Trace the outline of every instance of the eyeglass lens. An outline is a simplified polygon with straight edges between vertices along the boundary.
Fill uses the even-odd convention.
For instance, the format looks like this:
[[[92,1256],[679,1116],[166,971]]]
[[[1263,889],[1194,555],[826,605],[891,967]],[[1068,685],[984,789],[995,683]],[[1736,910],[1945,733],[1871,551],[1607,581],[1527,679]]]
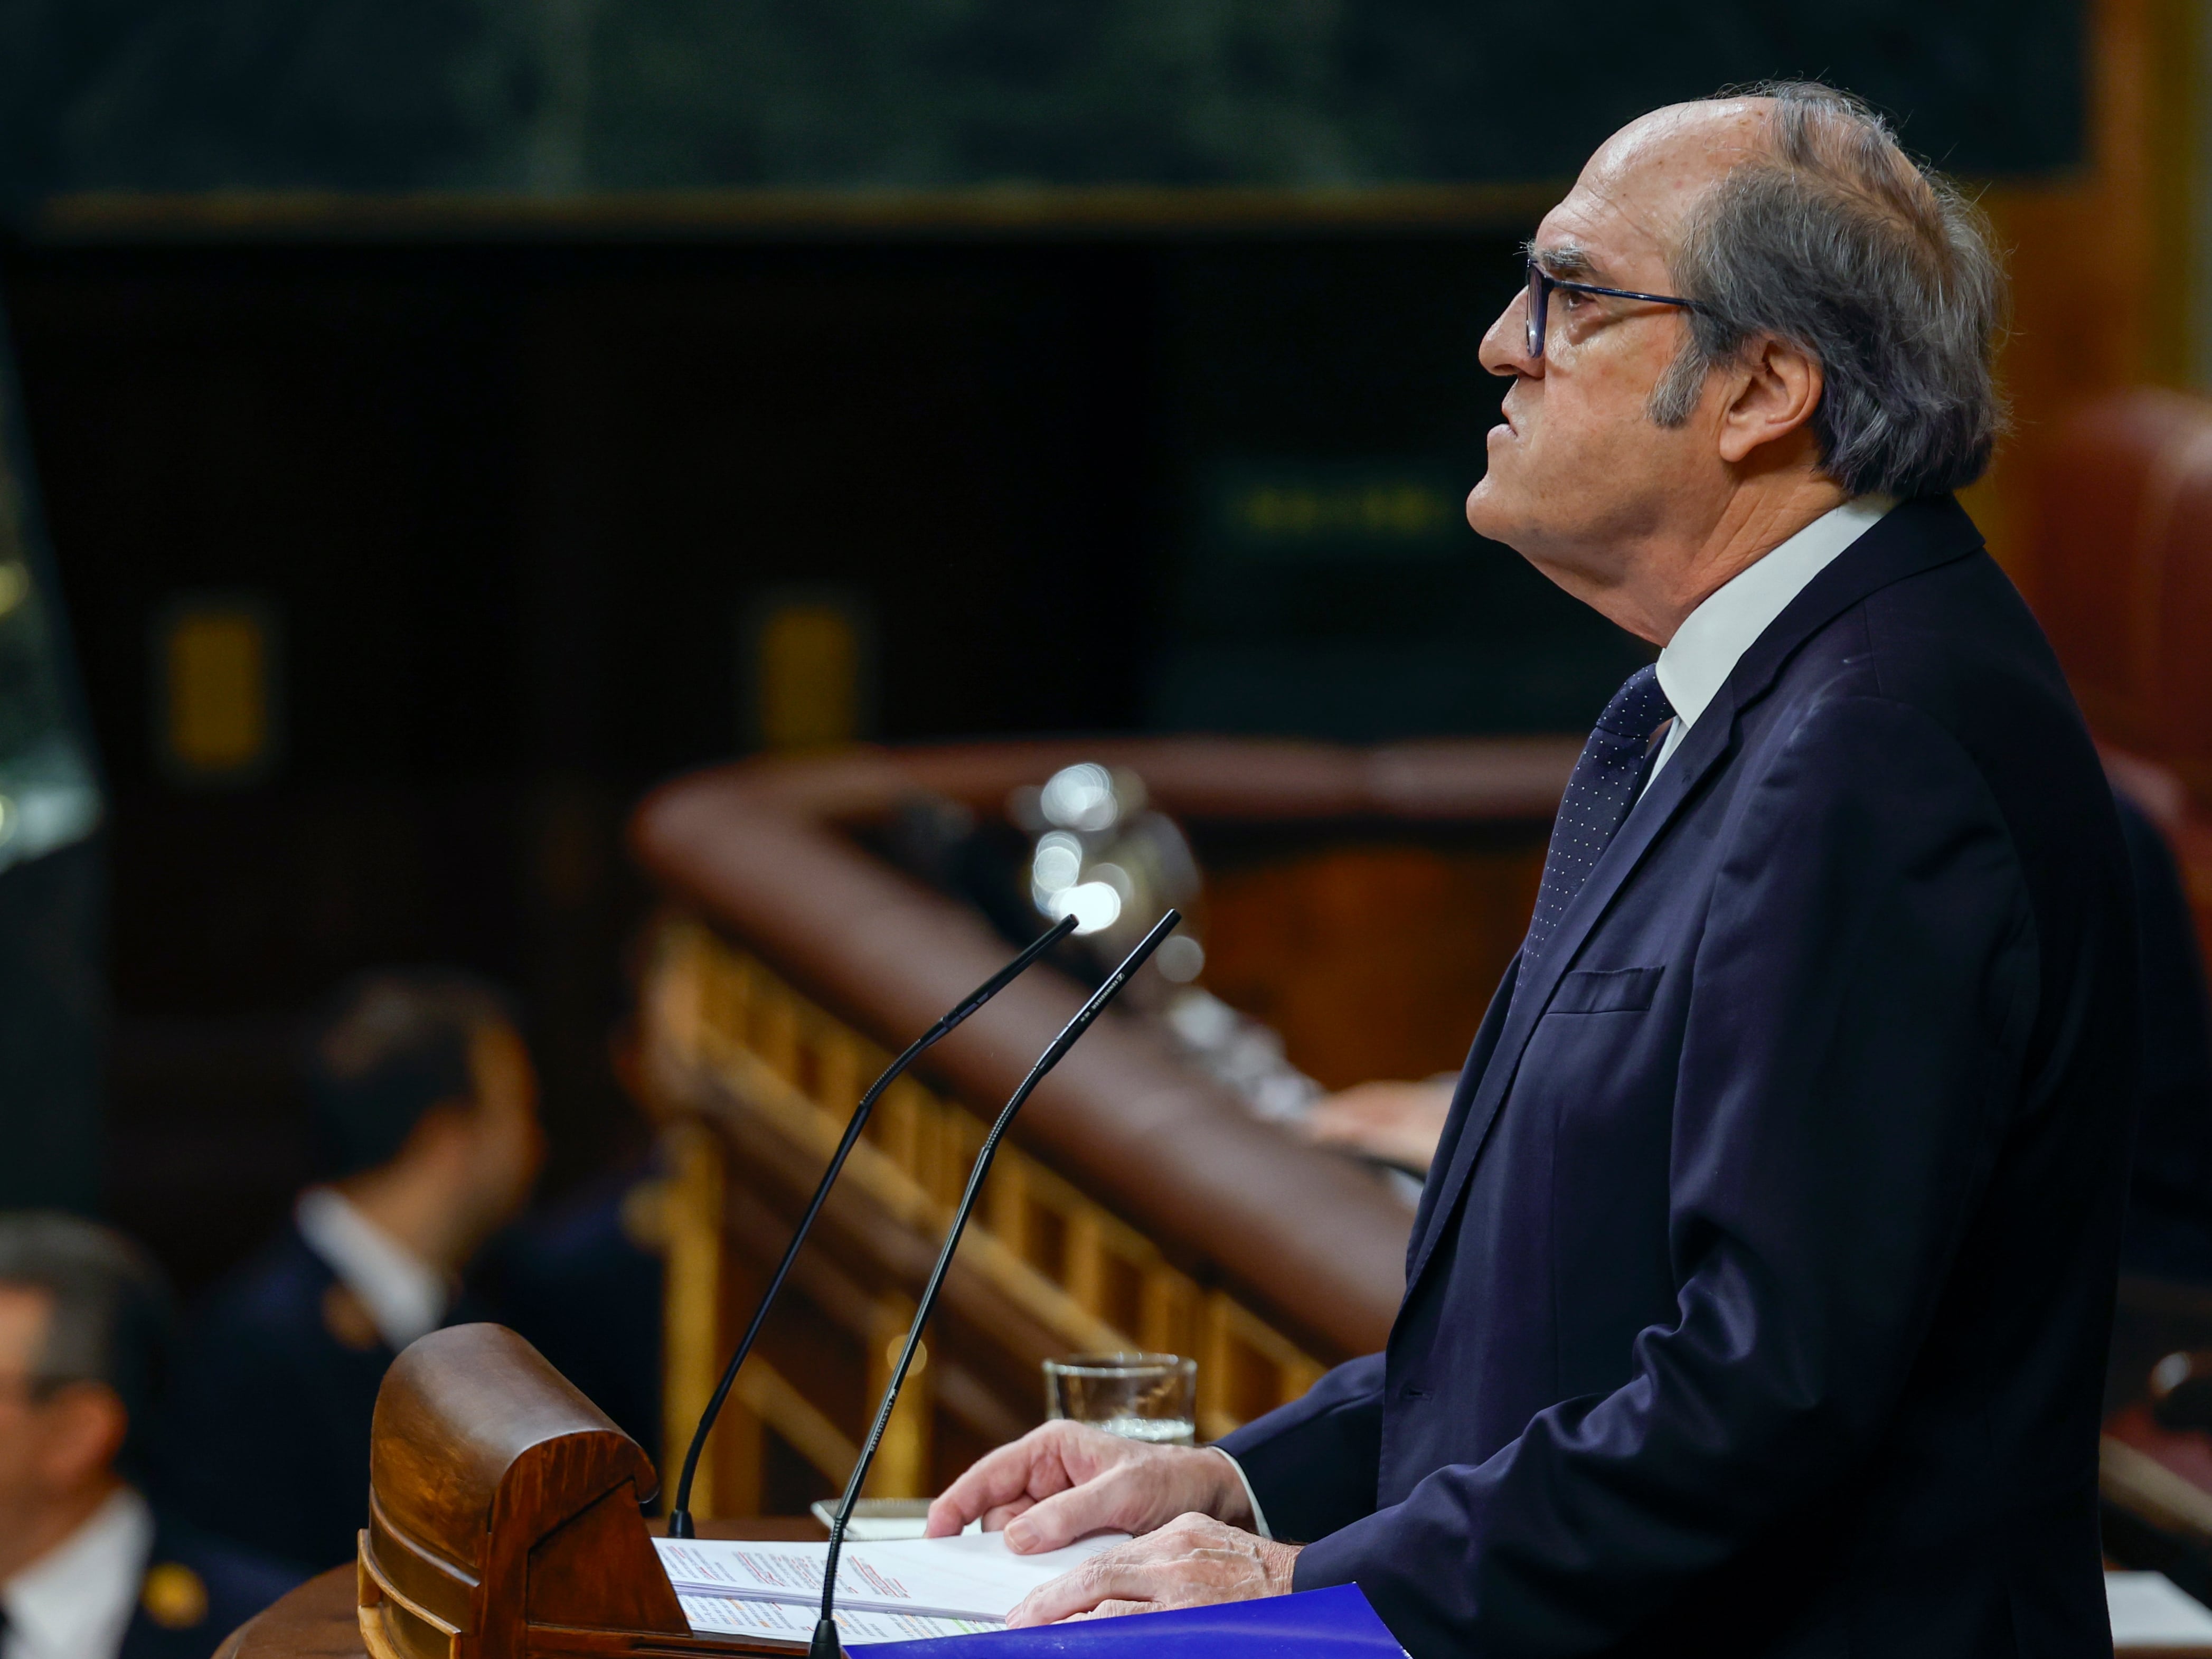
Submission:
[[[1528,356],[1533,358],[1541,358],[1545,345],[1548,286],[1540,270],[1533,262],[1528,265],[1527,283],[1528,301],[1526,325],[1526,344]]]

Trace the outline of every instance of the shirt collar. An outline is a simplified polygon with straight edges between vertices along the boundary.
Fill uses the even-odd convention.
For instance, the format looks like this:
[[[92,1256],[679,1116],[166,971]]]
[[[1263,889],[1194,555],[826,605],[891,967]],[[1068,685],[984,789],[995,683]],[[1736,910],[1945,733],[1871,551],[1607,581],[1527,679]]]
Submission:
[[[1898,503],[1894,497],[1871,494],[1858,496],[1826,513],[1753,563],[1706,598],[1683,622],[1657,658],[1657,679],[1676,715],[1675,740],[1702,715],[1744,653],[1817,574]]]
[[[137,1601],[155,1529],[149,1508],[136,1489],[121,1486],[68,1538],[0,1588],[8,1620],[7,1659],[109,1659],[118,1652]]]
[[[440,1326],[452,1299],[450,1281],[399,1244],[335,1188],[317,1186],[302,1194],[295,1210],[295,1223],[307,1243],[362,1305],[384,1341],[396,1352]]]

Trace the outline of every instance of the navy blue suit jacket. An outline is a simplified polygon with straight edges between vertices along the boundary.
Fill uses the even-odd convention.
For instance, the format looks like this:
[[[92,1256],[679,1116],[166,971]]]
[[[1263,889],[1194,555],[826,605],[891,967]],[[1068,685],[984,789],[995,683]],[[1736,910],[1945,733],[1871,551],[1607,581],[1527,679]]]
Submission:
[[[157,1496],[172,1511],[191,1522],[308,1572],[342,1565],[354,1557],[357,1530],[366,1524],[370,1429],[377,1393],[394,1352],[380,1340],[353,1345],[333,1328],[325,1310],[336,1275],[289,1222],[278,1237],[218,1287],[196,1320],[170,1383],[157,1449]]]
[[[186,1597],[144,1595],[125,1634],[118,1659],[208,1659],[228,1636],[295,1586],[301,1580],[299,1573],[230,1546],[195,1529],[161,1517],[148,1565],[149,1576],[184,1571],[200,1594],[196,1606]]]
[[[1357,1581],[1413,1656],[1680,1654],[1931,1659],[2109,1655],[2095,1506],[2098,1418],[2127,1163],[2135,1012],[2128,876],[2108,785],[2039,628],[1949,497],[1899,507],[1824,570],[1749,650],[1606,850],[1538,964],[1510,969],[1478,1033],[1415,1224],[1406,1295],[1385,1352],[1352,1363],[1230,1439],[1278,1536],[1304,1540],[1297,1588]]]

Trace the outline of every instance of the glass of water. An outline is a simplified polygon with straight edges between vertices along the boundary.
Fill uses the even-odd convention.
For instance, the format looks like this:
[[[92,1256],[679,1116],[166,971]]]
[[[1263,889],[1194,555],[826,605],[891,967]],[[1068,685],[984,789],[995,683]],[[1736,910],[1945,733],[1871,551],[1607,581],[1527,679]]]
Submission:
[[[1156,1443],[1188,1446],[1195,1443],[1195,1360],[1171,1354],[1096,1354],[1043,1361],[1048,1417],[1087,1424],[1117,1436]]]

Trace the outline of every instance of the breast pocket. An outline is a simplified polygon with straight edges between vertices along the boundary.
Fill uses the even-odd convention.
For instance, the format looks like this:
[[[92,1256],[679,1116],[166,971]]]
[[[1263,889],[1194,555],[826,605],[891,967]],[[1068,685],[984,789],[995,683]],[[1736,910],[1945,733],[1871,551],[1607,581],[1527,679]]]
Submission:
[[[1652,1005],[1664,970],[1662,965],[1616,969],[1586,969],[1571,971],[1563,975],[1547,1009],[1547,1013],[1589,1014],[1647,1011]]]

